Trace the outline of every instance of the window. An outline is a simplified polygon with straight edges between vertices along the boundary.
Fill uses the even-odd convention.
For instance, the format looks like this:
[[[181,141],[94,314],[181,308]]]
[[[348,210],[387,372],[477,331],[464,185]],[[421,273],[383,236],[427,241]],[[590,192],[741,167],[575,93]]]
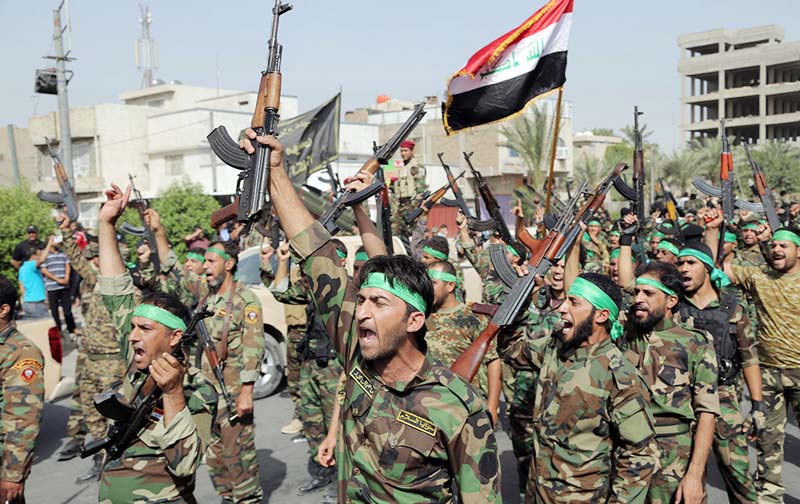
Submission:
[[[184,174],[184,159],[182,153],[177,155],[169,155],[165,156],[166,172],[167,176],[179,176]]]
[[[94,175],[92,163],[92,142],[74,142],[72,145],[72,158],[73,170],[75,177],[88,177]]]
[[[561,160],[566,159],[568,155],[566,144],[563,139],[559,137],[558,139],[556,153],[556,159]]]
[[[514,149],[510,147],[508,147],[508,156],[511,158],[517,158],[519,157],[519,153]]]

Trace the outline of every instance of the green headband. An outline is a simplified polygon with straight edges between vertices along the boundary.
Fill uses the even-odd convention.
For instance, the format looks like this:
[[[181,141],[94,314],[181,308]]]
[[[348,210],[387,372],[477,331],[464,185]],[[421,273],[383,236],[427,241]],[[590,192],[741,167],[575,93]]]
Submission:
[[[793,243],[797,246],[800,246],[800,236],[789,230],[785,229],[782,229],[774,233],[772,240],[775,241],[789,241]]]
[[[361,284],[361,289],[368,288],[376,288],[381,289],[393,294],[407,303],[420,312],[426,313],[427,304],[419,293],[415,292],[398,280],[393,280],[393,285],[389,283],[385,273],[375,272],[370,273],[365,282]]]
[[[433,279],[436,279],[447,282],[452,282],[456,284],[460,283],[455,275],[438,270],[428,269],[427,271],[429,276]]]
[[[621,232],[617,230],[612,230],[614,231],[611,231],[610,235],[615,236],[621,236]]]
[[[615,248],[617,249],[614,249],[610,252],[609,259],[619,259],[621,250],[620,248]],[[631,261],[635,263],[635,259],[632,255],[631,257]]]
[[[736,243],[737,239],[736,235],[734,233],[726,231],[724,237],[724,241],[730,243]]]
[[[658,245],[657,248],[658,249],[666,250],[676,256],[680,255],[679,254],[679,251],[677,247],[673,244],[667,241],[662,240]]]
[[[679,257],[691,256],[696,258],[710,268],[710,279],[713,285],[715,285],[718,289],[730,285],[731,283],[727,276],[724,272],[715,267],[713,259],[708,255],[697,249],[688,247],[681,249]]]
[[[448,257],[447,255],[430,247],[431,246],[424,246],[423,251],[427,253],[431,256],[440,260],[445,261],[449,258]]]
[[[596,220],[590,220],[587,224],[587,226],[601,226],[601,225],[600,221]]]
[[[742,230],[752,230],[757,231],[758,228],[758,224],[754,222],[750,222],[742,226]]]
[[[568,291],[568,295],[573,295],[584,299],[597,309],[605,309],[609,311],[610,319],[613,320],[612,327],[610,334],[612,340],[616,340],[623,332],[623,328],[617,319],[619,314],[619,308],[609,296],[601,289],[593,283],[581,277],[576,277]]]
[[[655,231],[651,233],[650,237],[651,239],[654,237],[663,238],[661,239],[665,238],[666,235],[665,234],[658,231]]]
[[[204,262],[205,260],[204,256],[198,253],[192,252],[188,252],[187,255],[187,259],[193,259],[200,262]]]
[[[659,281],[650,278],[642,277],[638,277],[635,282],[636,285],[647,285],[655,288],[662,291],[669,296],[678,296],[675,292],[667,287]]]
[[[518,252],[512,247],[510,245],[506,245],[506,251],[510,253],[516,257],[520,257]]]
[[[186,331],[187,327],[185,323],[182,319],[166,310],[151,304],[140,304],[133,310],[133,316],[140,316],[161,324],[172,330],[177,330]]]
[[[223,250],[219,248],[214,247],[210,247],[206,249],[206,253],[212,253],[217,255],[221,257],[225,260],[228,260],[233,258]]]
[[[336,251],[337,256],[341,259],[346,259],[347,255],[347,253],[342,251],[337,248]]]
[[[364,251],[360,251],[356,253],[354,258],[354,262],[358,262],[361,261],[365,262],[369,260],[368,254]]]

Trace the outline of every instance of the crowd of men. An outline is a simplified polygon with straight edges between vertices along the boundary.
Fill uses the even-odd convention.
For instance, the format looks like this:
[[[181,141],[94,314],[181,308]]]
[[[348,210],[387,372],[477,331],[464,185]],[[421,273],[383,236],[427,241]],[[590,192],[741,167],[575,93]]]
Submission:
[[[539,280],[524,312],[491,343],[471,383],[449,368],[489,325],[492,305],[502,305],[509,292],[492,263],[488,245],[503,242],[498,236],[477,236],[460,214],[455,242],[426,229],[424,215],[414,224],[403,219],[425,190],[425,168],[413,158],[414,142],[402,143],[403,166],[393,186],[394,232],[406,239],[408,254],[387,255],[386,244],[362,204],[352,207],[362,245],[351,252],[307,211],[286,173],[279,141],[247,131],[241,147],[250,153],[256,141],[272,148],[269,194],[287,243],[261,249],[262,280],[286,308],[289,392],[296,417],[281,431],[307,439],[309,481],[297,489],[301,495],[321,491],[321,502],[502,502],[500,460],[494,432],[507,417],[521,495],[528,502],[702,502],[707,499],[705,464],[713,452],[730,502],[783,502],[781,471],[788,407],[800,416],[800,319],[792,309],[800,296],[800,206],[788,206],[781,214],[785,227],[773,230],[757,215],[741,212],[720,237],[721,215],[710,202],[688,196],[679,202],[684,216],[671,223],[659,201],[646,223],[627,210],[616,220],[605,211],[586,223],[581,240]],[[204,462],[222,502],[262,502],[253,418],[253,390],[265,352],[261,302],[236,277],[240,240],[235,231],[208,240],[199,229],[183,237],[190,249],[181,263],[156,210],[144,212],[156,243],[129,252],[119,240],[116,225],[131,193],[114,185],[99,213],[96,238],[88,240],[64,214],[58,216],[62,245],[38,243],[34,227],[15,253],[25,315],[40,314],[48,299],[57,328],[61,305],[69,334],[76,333],[69,295],[41,293],[30,287],[37,273],[52,282],[53,291],[68,289],[71,272],[80,275],[80,307],[83,323],[78,340],[77,386],[60,460],[69,460],[106,437],[111,422],[95,408],[95,396],[107,390],[134,408],[148,392],[158,391],[147,421],[124,444],[95,453],[93,467],[78,481],[100,480],[100,502],[194,502],[195,472]],[[41,419],[44,397],[42,353],[15,328],[19,297],[15,283],[0,278],[1,473],[0,502],[22,502]],[[518,198],[517,223],[541,234],[548,219],[537,198]],[[466,302],[462,261],[469,262],[483,281],[480,304]],[[216,356],[186,341],[205,309],[204,323]],[[516,250],[507,246],[506,259],[521,277],[530,273]],[[359,171],[347,187],[358,191],[372,183],[372,175]],[[754,475],[749,471],[748,444],[755,443],[758,464]],[[63,254],[65,266],[47,265],[48,256]],[[153,268],[152,254],[158,254],[159,270]],[[352,274],[345,268],[351,253]]]

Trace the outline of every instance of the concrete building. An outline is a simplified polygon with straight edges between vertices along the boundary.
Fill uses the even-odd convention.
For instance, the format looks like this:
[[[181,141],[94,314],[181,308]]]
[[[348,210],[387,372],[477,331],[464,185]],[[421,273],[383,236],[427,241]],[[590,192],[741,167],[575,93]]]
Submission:
[[[584,157],[599,159],[604,159],[605,153],[608,148],[614,145],[623,144],[623,138],[616,136],[597,135],[590,131],[577,132],[573,137],[573,155],[575,160],[580,160]]]
[[[719,136],[719,118],[727,118],[728,134],[758,142],[766,140],[786,140],[797,141],[800,134],[800,42],[784,42],[783,27],[768,25],[738,30],[720,29],[683,35],[677,39],[682,54],[678,66],[682,78],[681,109],[682,136],[685,141],[700,137]]]

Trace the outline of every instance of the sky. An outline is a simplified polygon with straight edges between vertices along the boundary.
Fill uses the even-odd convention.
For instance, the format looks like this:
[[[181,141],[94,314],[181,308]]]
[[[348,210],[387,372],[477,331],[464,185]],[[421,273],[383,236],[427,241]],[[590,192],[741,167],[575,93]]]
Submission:
[[[283,94],[298,96],[301,111],[310,109],[342,89],[343,111],[372,104],[380,93],[404,100],[418,100],[428,95],[443,96],[447,80],[478,49],[522,22],[546,1],[404,0],[293,0],[294,9],[282,17],[279,38],[283,46]],[[770,24],[784,26],[784,41],[800,40],[800,19],[797,0],[670,0],[575,0],[564,98],[574,104],[574,131],[597,127],[619,129],[631,123],[634,104],[644,112],[642,120],[665,151],[670,151],[679,143],[680,91],[678,35],[719,28],[735,29]],[[272,2],[143,0],[153,13],[152,34],[158,45],[159,67],[155,76],[166,80],[177,79],[188,85],[215,87],[238,90],[255,90],[265,63]],[[138,88],[142,77],[135,64],[134,47],[140,31],[138,2],[128,0],[70,0],[73,61],[67,67],[75,72],[69,88],[70,107],[119,102],[119,93]],[[57,0],[0,0],[0,44],[4,69],[0,81],[0,123],[25,127],[30,116],[56,110],[56,96],[33,94],[34,71],[51,63],[41,57],[52,53],[52,11],[57,5]]]

